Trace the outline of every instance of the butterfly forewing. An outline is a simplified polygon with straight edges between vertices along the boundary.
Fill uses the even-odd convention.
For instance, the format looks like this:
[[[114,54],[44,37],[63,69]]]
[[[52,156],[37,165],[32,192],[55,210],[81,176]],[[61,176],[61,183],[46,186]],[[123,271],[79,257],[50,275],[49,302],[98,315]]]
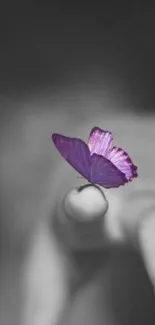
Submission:
[[[79,173],[84,177],[89,180],[90,166],[90,154],[88,146],[81,139],[66,137],[62,135],[58,134],[52,134],[52,139],[57,149],[66,161]]]
[[[99,128],[99,127],[95,127],[91,130],[88,141],[88,146],[91,153],[92,154],[96,153],[96,154],[104,156],[106,156],[106,154],[111,146],[113,139],[112,133],[108,131],[105,131]]]

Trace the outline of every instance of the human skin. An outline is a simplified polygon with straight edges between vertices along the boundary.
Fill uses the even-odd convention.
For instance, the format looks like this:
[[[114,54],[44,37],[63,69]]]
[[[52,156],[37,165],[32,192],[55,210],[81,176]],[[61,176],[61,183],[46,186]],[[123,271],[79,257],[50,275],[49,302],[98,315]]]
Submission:
[[[137,215],[137,219],[131,229],[126,222],[126,230],[128,229],[129,236],[126,236],[123,226],[118,234],[116,227],[123,223],[120,214],[116,215],[117,221],[112,227],[113,217],[106,212],[104,214],[106,203],[103,205],[102,226],[98,215],[95,220],[96,228],[92,223],[92,219],[88,219],[87,205],[89,205],[91,200],[95,202],[95,195],[96,189],[92,189],[93,197],[89,189],[85,187],[83,191],[83,198],[85,195],[85,203],[81,215],[81,206],[84,199],[80,199],[80,193],[78,200],[73,191],[68,194],[67,200],[71,199],[70,204],[75,206],[76,224],[79,211],[79,225],[75,230],[71,227],[73,234],[73,238],[70,243],[76,252],[75,246],[78,247],[78,253],[74,254],[78,271],[84,279],[82,285],[77,286],[71,301],[71,305],[68,309],[67,315],[62,316],[62,324],[78,324],[79,322],[83,324],[106,324],[110,325],[121,324],[145,324],[146,320],[151,325],[155,318],[154,295],[153,289],[154,285],[154,227],[155,221],[151,214],[147,213],[143,221],[141,221],[141,217]],[[67,246],[69,241],[69,234],[66,226],[64,230],[66,232]],[[81,227],[87,218],[87,229]],[[79,210],[75,203],[75,199],[79,204]],[[77,242],[76,234],[79,239],[80,245]],[[100,236],[100,228],[102,228],[102,236]],[[81,230],[80,236],[77,228]],[[66,209],[71,213],[72,209]],[[65,214],[63,214],[63,220],[65,220]],[[83,215],[83,222],[80,220]],[[111,219],[110,224],[107,219]],[[149,281],[148,274],[151,276]],[[137,229],[134,225],[137,224]],[[98,233],[95,232],[98,228]],[[73,201],[72,196],[75,197]],[[98,194],[101,198],[99,191]],[[64,206],[68,207],[69,204]]]
[[[85,109],[83,114],[82,107],[88,106],[83,101],[83,91],[77,95],[80,99],[81,114],[73,116],[63,110],[64,106],[74,108],[75,99],[65,99],[57,105],[52,97],[46,101],[44,96],[42,100],[31,99],[15,101],[4,100],[2,104],[8,106],[9,116],[3,117],[1,124],[1,169],[0,177],[1,201],[1,276],[0,323],[4,324],[27,325],[58,324],[63,314],[63,325],[66,316],[66,324],[94,322],[94,316],[99,325],[103,316],[106,324],[116,323],[118,316],[125,325],[126,318],[141,324],[147,315],[153,314],[154,295],[150,280],[154,283],[152,266],[148,263],[144,266],[139,257],[145,255],[145,249],[137,251],[137,237],[136,216],[140,217],[143,210],[154,204],[154,183],[152,177],[154,170],[154,154],[150,148],[150,140],[154,135],[154,120],[136,117],[120,110],[120,104],[115,102],[116,112],[101,113],[100,107],[94,112],[91,102],[91,93],[89,93],[89,108]],[[139,177],[130,184],[115,190],[104,191],[109,205],[108,232],[115,244],[110,250],[93,253],[92,246],[89,252],[72,254],[69,248],[62,244],[58,236],[50,224],[55,215],[55,208],[58,202],[62,202],[66,194],[73,188],[82,185],[84,181],[78,178],[73,169],[59,156],[51,142],[50,138],[51,132],[60,132],[72,136],[79,136],[86,140],[91,127],[101,123],[101,116],[106,124],[106,128],[114,132],[117,144],[126,148],[139,168]],[[150,189],[140,200],[127,197],[136,190]],[[136,247],[135,249],[129,249],[124,245],[118,243],[124,239]],[[11,114],[11,109],[13,105],[22,109]],[[89,119],[85,122],[84,117],[89,111]],[[44,110],[34,111],[38,107],[44,106]],[[114,296],[113,304],[107,300]],[[151,240],[151,253],[153,246],[152,237],[148,236]],[[83,317],[83,308],[88,310]],[[74,300],[70,293],[75,293]],[[125,229],[122,233],[120,225]],[[108,255],[108,263],[104,262]],[[144,128],[148,130],[144,135]],[[147,271],[151,279],[148,280]],[[152,256],[149,261],[153,261]],[[71,300],[74,304],[70,305]]]

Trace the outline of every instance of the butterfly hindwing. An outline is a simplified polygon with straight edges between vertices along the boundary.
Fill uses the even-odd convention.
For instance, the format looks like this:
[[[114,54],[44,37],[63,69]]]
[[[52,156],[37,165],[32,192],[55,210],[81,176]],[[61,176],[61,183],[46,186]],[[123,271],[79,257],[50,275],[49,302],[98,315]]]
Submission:
[[[68,137],[58,134],[52,134],[52,139],[57,149],[66,161],[78,172],[84,177],[89,180],[90,166],[90,154],[88,146],[81,139]]]
[[[117,147],[114,147],[107,153],[106,157],[121,171],[125,174],[128,181],[130,181],[134,178],[137,177],[137,166],[134,165],[131,159],[127,153],[122,149]]]
[[[90,179],[90,181],[106,188],[115,188],[125,184],[126,182],[127,184],[127,180],[124,173],[123,173],[119,170],[117,168],[114,164],[104,157],[96,154],[93,154],[91,157]]]
[[[137,168],[133,163],[130,157],[129,156],[123,149],[113,146],[112,147],[113,137],[112,133],[108,131],[104,131],[104,130],[98,127],[94,127],[91,131],[89,136],[88,145],[88,146],[92,156],[95,152],[95,154],[100,155],[106,158],[112,162],[121,172],[125,174],[126,178],[130,181],[134,178],[137,177]]]

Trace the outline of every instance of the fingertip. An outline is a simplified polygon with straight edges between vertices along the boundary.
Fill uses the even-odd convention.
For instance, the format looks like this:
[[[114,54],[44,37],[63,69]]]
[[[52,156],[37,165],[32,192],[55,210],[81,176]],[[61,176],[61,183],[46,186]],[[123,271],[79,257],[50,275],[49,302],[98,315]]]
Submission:
[[[108,209],[108,202],[104,194],[101,190],[101,189],[96,186],[85,186],[82,188],[78,189],[74,189],[67,193],[67,194],[64,199],[63,204],[65,213],[70,219],[75,220],[79,222],[88,222],[97,220],[99,218],[103,217],[106,213]]]

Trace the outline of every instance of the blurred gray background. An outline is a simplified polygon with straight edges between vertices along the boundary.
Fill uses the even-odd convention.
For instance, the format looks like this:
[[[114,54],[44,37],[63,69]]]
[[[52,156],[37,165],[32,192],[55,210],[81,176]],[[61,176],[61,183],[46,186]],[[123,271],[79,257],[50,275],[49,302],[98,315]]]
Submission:
[[[136,116],[142,121],[138,137],[142,155],[143,151],[143,141],[149,129],[153,130],[155,98],[154,88],[155,82],[155,39],[154,35],[155,25],[155,6],[148,1],[144,4],[137,1],[95,1],[88,4],[85,0],[81,1],[29,1],[6,1],[1,4],[0,15],[0,172],[0,309],[0,325],[22,325],[20,318],[22,297],[20,288],[24,263],[31,232],[36,222],[42,218],[37,215],[36,208],[42,201],[45,195],[45,190],[49,175],[54,169],[55,159],[46,145],[45,134],[58,130],[63,132],[67,130],[73,134],[75,126],[83,124],[97,116],[109,115],[120,134],[120,138],[124,136],[115,122],[118,113],[122,115],[132,134],[132,124]],[[139,257],[129,252],[127,260],[126,253],[122,251],[111,257],[104,280],[101,272],[99,278],[81,293],[82,301],[76,304],[73,313],[73,319],[67,319],[67,325],[86,324],[105,325],[154,324],[155,316],[153,293],[151,286]],[[51,281],[50,288],[58,291],[65,290],[59,282],[59,276],[57,285]],[[148,149],[154,136],[153,132],[148,134],[147,143]],[[30,318],[29,325],[42,325],[41,321],[36,323]],[[92,256],[83,256],[82,260],[91,261]],[[100,288],[106,286],[104,299]],[[144,169],[147,174],[147,164],[144,157]],[[133,140],[127,139],[128,145],[133,146]],[[110,307],[110,311],[105,302],[107,296]],[[121,281],[127,285],[124,292],[122,286]],[[134,151],[138,153],[138,147],[134,143]],[[106,310],[104,319],[101,311]],[[88,313],[83,312],[83,307],[88,310]],[[35,266],[35,253],[32,260]],[[57,269],[61,267],[58,261]],[[153,168],[154,163],[151,159]],[[47,280],[47,289],[49,284]]]
[[[0,93],[3,95],[12,93],[18,96],[23,93],[27,93],[42,90],[49,86],[51,93],[54,89],[73,85],[77,83],[96,86],[104,79],[111,86],[118,87],[125,97],[127,95],[137,108],[145,110],[153,109],[154,105],[154,29],[154,5],[149,2],[142,4],[138,1],[99,1],[88,3],[84,1],[73,2],[69,1],[32,1],[7,1],[1,5],[1,26],[0,30],[1,34],[1,60]]]

